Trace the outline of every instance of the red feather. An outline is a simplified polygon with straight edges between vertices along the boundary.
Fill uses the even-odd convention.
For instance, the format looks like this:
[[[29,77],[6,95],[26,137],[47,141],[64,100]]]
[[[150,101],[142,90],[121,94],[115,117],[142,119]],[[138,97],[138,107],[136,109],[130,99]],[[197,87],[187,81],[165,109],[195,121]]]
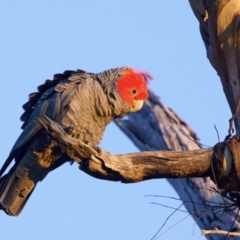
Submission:
[[[143,71],[138,71],[131,69],[133,68],[128,68],[124,74],[122,78],[119,79],[117,83],[117,87],[123,101],[131,105],[133,100],[144,100],[148,98],[148,88],[147,86],[149,82],[149,81],[154,78],[147,72]],[[137,90],[136,94],[133,93],[134,90]]]

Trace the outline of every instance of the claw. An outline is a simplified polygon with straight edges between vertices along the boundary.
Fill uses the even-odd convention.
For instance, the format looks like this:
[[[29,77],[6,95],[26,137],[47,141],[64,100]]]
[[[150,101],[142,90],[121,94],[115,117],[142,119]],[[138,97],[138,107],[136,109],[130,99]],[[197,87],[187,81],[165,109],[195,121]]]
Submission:
[[[102,151],[103,150],[99,147],[97,146],[93,148],[97,151],[97,152],[99,156],[101,155]]]
[[[74,129],[74,125],[71,125],[63,128],[66,133],[71,134],[72,133]]]

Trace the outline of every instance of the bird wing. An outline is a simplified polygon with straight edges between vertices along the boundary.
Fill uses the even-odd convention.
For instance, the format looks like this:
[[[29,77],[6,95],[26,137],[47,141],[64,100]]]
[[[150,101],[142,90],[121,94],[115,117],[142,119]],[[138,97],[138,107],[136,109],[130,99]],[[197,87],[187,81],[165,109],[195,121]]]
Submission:
[[[46,80],[44,84],[40,85],[38,88],[38,92],[32,93],[29,96],[29,101],[23,105],[24,112],[20,118],[24,122],[22,126],[23,131],[22,132],[15,143],[8,157],[2,167],[0,171],[0,177],[2,175],[11,163],[14,158],[17,163],[21,158],[29,146],[29,143],[35,138],[42,127],[38,121],[38,118],[43,115],[47,116],[51,119],[55,120],[57,116],[61,113],[61,109],[63,109],[69,102],[74,91],[75,93],[76,85],[84,81],[86,77],[86,72],[81,70],[73,71],[68,70],[61,74],[55,74],[52,80]]]

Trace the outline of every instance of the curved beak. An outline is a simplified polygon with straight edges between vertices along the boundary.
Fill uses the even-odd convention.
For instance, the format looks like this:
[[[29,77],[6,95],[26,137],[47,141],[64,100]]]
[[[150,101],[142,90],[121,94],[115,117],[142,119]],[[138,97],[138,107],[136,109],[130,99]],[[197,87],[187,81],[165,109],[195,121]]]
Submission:
[[[144,101],[142,100],[133,100],[131,111],[131,112],[135,112],[138,111],[142,108]]]

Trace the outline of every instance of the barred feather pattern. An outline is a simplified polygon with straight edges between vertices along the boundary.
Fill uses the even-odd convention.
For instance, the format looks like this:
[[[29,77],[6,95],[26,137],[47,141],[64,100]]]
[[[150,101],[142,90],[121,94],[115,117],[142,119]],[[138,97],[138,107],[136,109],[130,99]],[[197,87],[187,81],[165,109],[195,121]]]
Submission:
[[[23,105],[24,112],[20,119],[24,122],[22,127],[23,131],[17,140],[12,149],[9,156],[3,165],[0,171],[0,209],[4,210],[7,214],[15,216],[19,215],[36,186],[38,182],[44,179],[50,171],[55,169],[65,162],[70,160],[63,155],[61,150],[42,128],[37,119],[43,114],[56,121],[64,127],[74,126],[69,134],[76,138],[81,140],[93,147],[97,146],[101,140],[107,124],[117,117],[123,117],[130,112],[131,106],[122,101],[121,97],[118,93],[116,87],[117,80],[122,77],[127,68],[123,67],[109,70],[96,74],[86,72],[82,70],[72,71],[68,70],[61,74],[55,74],[52,80],[46,80],[45,83],[38,87],[38,91],[29,95],[29,101]],[[13,167],[3,177],[2,175],[6,170],[13,160],[15,160]]]

